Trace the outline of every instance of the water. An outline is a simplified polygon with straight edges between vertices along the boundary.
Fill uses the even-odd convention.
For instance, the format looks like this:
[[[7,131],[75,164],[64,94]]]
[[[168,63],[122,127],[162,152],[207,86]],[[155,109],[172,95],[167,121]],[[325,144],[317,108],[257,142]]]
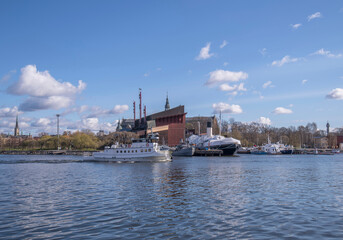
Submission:
[[[174,162],[162,163],[145,163],[127,164],[82,162],[82,157],[68,156],[0,156],[0,239],[7,239],[207,239],[211,238],[224,239],[312,239],[343,238],[343,154],[332,156],[295,155],[291,156],[269,156],[241,155],[241,157],[212,157],[174,158]]]

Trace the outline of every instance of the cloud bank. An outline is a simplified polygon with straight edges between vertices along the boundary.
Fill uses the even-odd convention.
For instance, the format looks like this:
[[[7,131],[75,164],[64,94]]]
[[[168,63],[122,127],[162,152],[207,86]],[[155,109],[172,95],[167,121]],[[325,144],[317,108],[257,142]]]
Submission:
[[[33,111],[47,109],[58,109],[67,107],[71,105],[74,101],[75,96],[80,93],[86,88],[86,84],[81,80],[78,81],[78,86],[75,86],[68,82],[61,82],[52,77],[48,71],[39,72],[35,65],[27,65],[21,69],[21,74],[18,81],[9,87],[7,90],[8,93],[16,95],[26,95],[29,97],[19,106],[19,110],[26,111]]]

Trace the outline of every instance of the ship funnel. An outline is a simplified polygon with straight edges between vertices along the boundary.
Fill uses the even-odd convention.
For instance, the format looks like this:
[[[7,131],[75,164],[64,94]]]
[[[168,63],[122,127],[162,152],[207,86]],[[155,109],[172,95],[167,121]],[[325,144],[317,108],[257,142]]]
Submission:
[[[211,122],[207,122],[207,135],[208,137],[212,137],[212,123]]]

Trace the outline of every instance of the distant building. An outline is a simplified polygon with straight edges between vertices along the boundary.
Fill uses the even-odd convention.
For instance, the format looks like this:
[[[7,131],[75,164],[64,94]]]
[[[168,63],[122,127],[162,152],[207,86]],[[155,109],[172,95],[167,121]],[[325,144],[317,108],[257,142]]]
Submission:
[[[187,117],[186,120],[186,136],[188,137],[193,134],[201,135],[202,134],[206,134],[207,132],[207,122],[211,122],[212,124],[212,130],[214,135],[218,135],[219,133],[219,125],[216,117],[215,116],[207,117],[203,116],[200,116],[196,117]]]
[[[327,136],[329,136],[330,130],[330,125],[328,121],[326,125],[327,129]]]
[[[99,132],[97,134],[98,137],[103,137],[104,135],[104,130],[99,130]]]
[[[314,139],[314,147],[317,148],[328,148],[329,142],[329,141],[328,137],[324,137],[318,136],[320,137],[316,137],[312,138]]]
[[[337,147],[343,149],[343,136],[337,136]]]
[[[132,131],[133,128],[135,123],[134,120],[135,119],[121,119],[123,120],[119,120],[118,123],[116,130],[117,132],[128,131]]]

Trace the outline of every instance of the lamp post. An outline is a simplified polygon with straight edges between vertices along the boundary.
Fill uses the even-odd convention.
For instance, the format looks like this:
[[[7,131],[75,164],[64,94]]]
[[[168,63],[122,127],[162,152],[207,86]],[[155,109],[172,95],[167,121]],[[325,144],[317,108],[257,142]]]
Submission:
[[[58,139],[57,150],[60,150],[60,146],[59,131],[59,120],[60,114],[56,114],[57,120],[57,135]]]

